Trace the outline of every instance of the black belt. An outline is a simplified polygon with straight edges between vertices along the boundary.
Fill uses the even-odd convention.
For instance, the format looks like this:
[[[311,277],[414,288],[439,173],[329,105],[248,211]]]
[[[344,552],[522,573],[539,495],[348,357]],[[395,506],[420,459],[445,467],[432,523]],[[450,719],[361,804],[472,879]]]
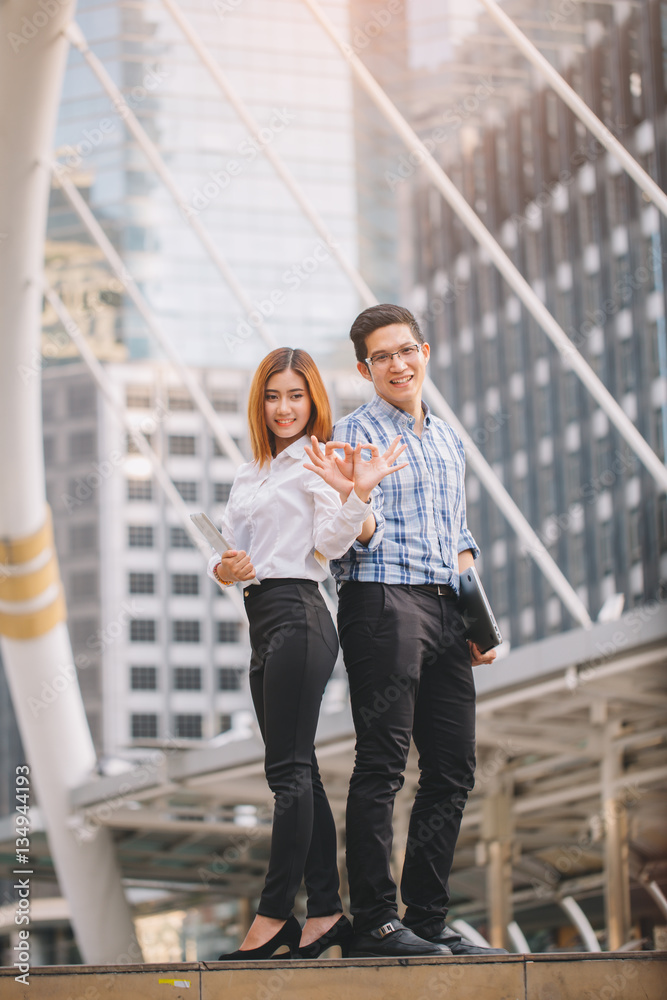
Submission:
[[[417,585],[401,584],[387,584],[391,587],[404,587],[416,592],[423,591],[440,596],[458,599],[458,594],[451,586],[444,584],[426,583]],[[338,583],[338,591],[347,583],[362,583],[371,581],[349,581],[345,580]]]
[[[423,591],[434,594],[438,596],[443,596],[457,599],[458,596],[455,590],[449,585],[430,583],[429,584],[409,585],[410,589],[418,592]]]
[[[316,581],[300,578],[269,578],[257,585],[253,584],[243,590],[243,595],[245,599],[253,598],[264,592],[271,590],[277,587],[288,585],[302,585],[318,589],[319,585]]]

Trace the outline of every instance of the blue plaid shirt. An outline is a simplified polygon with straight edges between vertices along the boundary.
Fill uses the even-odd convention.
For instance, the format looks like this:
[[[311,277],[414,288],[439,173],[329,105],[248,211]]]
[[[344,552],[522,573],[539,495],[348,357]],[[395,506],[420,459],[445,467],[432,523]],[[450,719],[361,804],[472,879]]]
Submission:
[[[398,462],[409,461],[406,468],[385,478],[372,494],[372,505],[378,528],[366,547],[357,541],[341,559],[330,561],[332,575],[339,581],[349,580],[405,584],[442,583],[459,590],[458,553],[471,548],[476,558],[480,551],[467,527],[464,486],[465,456],[461,439],[448,424],[431,413],[427,405],[422,403],[425,415],[421,439],[414,431],[415,418],[376,395],[372,401],[361,406],[337,422],[333,431],[334,440],[346,441],[353,445],[365,441],[377,444],[382,453],[399,434],[408,447]]]

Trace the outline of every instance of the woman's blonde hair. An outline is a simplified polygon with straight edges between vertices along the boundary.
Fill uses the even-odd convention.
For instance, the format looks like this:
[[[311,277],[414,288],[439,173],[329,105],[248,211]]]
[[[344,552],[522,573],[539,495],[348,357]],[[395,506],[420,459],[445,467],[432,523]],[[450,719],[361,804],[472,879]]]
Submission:
[[[279,348],[274,350],[263,359],[253,377],[248,404],[248,416],[251,446],[254,458],[261,465],[271,460],[275,453],[275,435],[267,428],[264,407],[266,386],[272,376],[287,370],[291,370],[302,376],[306,383],[311,401],[311,413],[304,434],[315,435],[319,441],[325,442],[331,438],[332,426],[332,416],[328,397],[322,378],[314,361],[308,353],[301,349]]]

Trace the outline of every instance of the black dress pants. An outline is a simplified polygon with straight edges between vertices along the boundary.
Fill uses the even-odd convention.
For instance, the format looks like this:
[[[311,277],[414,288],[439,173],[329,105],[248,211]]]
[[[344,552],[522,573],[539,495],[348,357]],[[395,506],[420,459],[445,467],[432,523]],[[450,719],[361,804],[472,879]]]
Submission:
[[[463,810],[474,781],[475,757],[475,693],[469,650],[455,596],[442,596],[419,586],[348,582],[340,588],[338,617],[339,635],[348,674],[356,738],[356,758],[350,783],[346,821],[346,848],[351,908],[357,933],[373,929],[398,916],[396,887],[390,871],[394,798],[402,784],[412,734],[419,754],[419,786],[411,814],[401,885],[401,897],[407,908],[402,922],[416,933],[431,936],[443,929],[449,900],[448,881]]]
[[[246,589],[245,605],[249,620],[251,648],[250,689],[265,747],[265,774],[275,799],[269,868],[257,913],[280,920],[290,917],[297,892],[304,877],[308,898],[308,916],[322,916],[341,911],[335,823],[320,777],[314,747],[314,742],[323,692],[333,669],[339,648],[335,626],[314,581],[285,581],[269,580]]]

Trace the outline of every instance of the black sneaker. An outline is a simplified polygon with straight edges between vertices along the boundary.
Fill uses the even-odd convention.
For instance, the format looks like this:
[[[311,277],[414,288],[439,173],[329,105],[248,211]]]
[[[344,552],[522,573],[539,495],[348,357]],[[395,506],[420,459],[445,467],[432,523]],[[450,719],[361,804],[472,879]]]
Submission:
[[[448,946],[435,942],[429,942],[419,937],[403,925],[398,919],[394,919],[371,931],[355,935],[350,948],[349,957],[419,957],[423,956],[438,957],[448,956],[453,954]]]

